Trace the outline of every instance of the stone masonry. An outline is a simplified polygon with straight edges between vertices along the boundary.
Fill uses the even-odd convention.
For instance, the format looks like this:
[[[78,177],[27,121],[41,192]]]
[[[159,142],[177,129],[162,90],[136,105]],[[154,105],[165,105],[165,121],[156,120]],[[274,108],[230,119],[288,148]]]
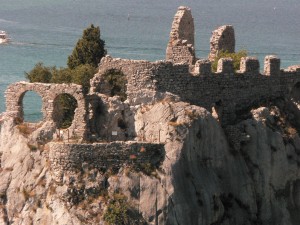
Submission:
[[[128,82],[127,88],[128,98],[128,102],[132,105],[144,103],[151,101],[158,101],[160,96],[158,93],[163,93],[170,92],[181,97],[180,99],[205,108],[210,111],[217,102],[222,103],[223,113],[226,121],[235,119],[235,113],[242,110],[264,101],[282,97],[289,98],[291,92],[293,88],[300,80],[300,70],[280,70],[280,60],[274,56],[267,56],[265,62],[265,74],[259,73],[259,62],[256,58],[248,57],[242,59],[240,71],[234,72],[231,59],[220,59],[217,72],[213,73],[210,67],[210,63],[204,60],[197,61],[194,73],[189,72],[189,64],[180,64],[176,65],[169,62],[160,61],[154,62],[124,60],[120,59],[113,59],[109,57],[102,59],[99,72],[92,80],[92,89],[101,92],[100,83],[101,71],[106,71],[106,69],[116,68],[121,70],[127,76]]]
[[[55,125],[58,118],[55,118],[55,110],[54,104],[57,97],[62,94],[68,94],[72,96],[76,99],[78,107],[75,111],[74,118],[73,122],[69,128],[68,127],[70,137],[76,136],[79,137],[84,137],[87,129],[86,124],[86,101],[82,91],[82,87],[80,85],[72,84],[52,84],[38,83],[18,82],[9,86],[6,91],[6,111],[15,117],[23,119],[23,97],[27,91],[33,91],[40,95],[42,99],[42,104],[43,122],[50,121]]]
[[[194,36],[194,20],[192,16],[191,11],[189,8],[181,6],[178,10],[174,18],[170,34],[170,39],[166,51],[166,59],[174,63],[182,63],[182,62],[191,64],[195,62]]]
[[[184,101],[194,105],[200,106],[217,113],[218,121],[224,126],[231,128],[238,114],[264,102],[279,98],[290,99],[300,106],[300,66],[292,66],[285,70],[280,69],[280,59],[275,56],[266,56],[264,64],[264,72],[260,73],[260,63],[255,57],[242,57],[239,71],[234,71],[231,58],[219,59],[217,72],[213,72],[211,68],[211,61],[218,53],[222,49],[234,52],[235,40],[233,26],[223,26],[215,31],[211,40],[211,52],[208,59],[196,59],[194,45],[194,24],[190,9],[186,7],[179,7],[174,19],[166,52],[166,60],[151,62],[143,60],[133,60],[114,58],[107,56],[102,59],[99,65],[99,71],[90,81],[91,87],[88,94],[84,96],[81,85],[71,84],[51,84],[20,82],[10,85],[6,92],[6,106],[7,114],[17,118],[23,118],[23,96],[28,91],[34,91],[40,95],[42,99],[43,122],[50,122],[55,129],[57,121],[54,104],[58,95],[66,93],[74,97],[78,104],[72,124],[67,130],[71,137],[79,137],[83,140],[98,141],[107,133],[106,138],[114,132],[118,132],[118,136],[109,143],[81,144],[50,143],[50,156],[51,167],[58,181],[60,181],[65,171],[75,171],[82,168],[86,165],[99,169],[106,169],[111,166],[118,167],[135,162],[136,164],[147,163],[157,165],[164,155],[163,144],[159,144],[139,142],[131,142],[127,140],[138,140],[138,130],[136,130],[135,116],[138,110],[145,106],[153,104],[170,96],[177,101]],[[111,69],[118,70],[125,75],[127,82],[127,98],[125,102],[121,102],[117,96],[112,97],[103,75]],[[228,132],[232,133],[233,139],[239,139],[236,130],[229,128]],[[142,140],[152,140],[148,137],[142,137]]]
[[[8,87],[6,94],[7,113],[23,118],[22,99],[26,91],[35,91],[43,98],[43,107],[44,121],[56,121],[53,117],[53,103],[57,95],[67,93],[76,98],[78,105],[71,129],[74,134],[82,136],[92,133],[89,126],[97,113],[85,108],[89,105],[93,105],[89,96],[93,96],[93,103],[101,94],[109,97],[110,93],[102,75],[110,69],[120,70],[127,78],[127,98],[126,103],[128,108],[144,104],[152,104],[164,98],[168,93],[178,96],[182,100],[205,108],[210,111],[214,108],[218,110],[220,121],[224,124],[230,124],[235,118],[238,113],[262,102],[280,97],[291,98],[291,93],[296,93],[294,89],[299,86],[300,78],[299,66],[294,66],[284,70],[280,70],[280,59],[275,56],[266,56],[264,64],[264,73],[260,73],[260,65],[258,60],[252,56],[241,59],[240,71],[234,71],[231,58],[220,59],[216,74],[211,69],[211,63],[209,59],[196,59],[194,55],[194,24],[190,9],[186,7],[179,7],[173,22],[167,49],[167,61],[161,61],[151,62],[143,60],[131,60],[115,58],[107,56],[101,60],[99,70],[91,81],[90,95],[84,96],[82,92],[81,86],[73,84],[47,84],[19,82]],[[215,55],[221,49],[234,51],[234,31],[232,26],[226,25],[213,32],[212,41],[211,56]],[[193,51],[187,58],[184,52],[188,45]],[[87,117],[89,121],[87,126]]]
[[[208,57],[210,61],[214,61],[218,54],[221,50],[231,53],[235,52],[235,37],[234,30],[233,26],[229,25],[224,25],[213,31],[212,38],[211,36],[210,43],[210,52],[209,57]]]
[[[58,182],[62,180],[63,174],[74,171],[80,171],[87,167],[91,170],[95,168],[104,172],[109,169],[118,169],[123,166],[126,165],[130,166],[134,164],[137,169],[142,169],[146,164],[154,166],[154,167],[159,166],[160,162],[164,159],[164,145],[162,144],[135,142],[118,142],[106,143],[84,144],[64,144],[59,142],[57,143],[51,143],[50,146],[51,149],[49,157],[52,169]]]

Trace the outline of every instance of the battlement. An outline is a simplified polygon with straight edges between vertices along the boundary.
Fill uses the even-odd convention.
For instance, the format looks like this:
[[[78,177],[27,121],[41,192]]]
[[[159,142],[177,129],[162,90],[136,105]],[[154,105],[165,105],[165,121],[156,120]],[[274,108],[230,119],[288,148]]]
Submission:
[[[280,59],[275,56],[265,56],[264,73],[260,73],[260,64],[257,58],[251,57],[245,57],[241,59],[240,70],[234,71],[231,58],[219,59],[217,72],[213,72],[211,68],[211,62],[206,59],[197,60],[192,71],[190,64],[174,64],[167,61],[148,62],[144,61],[139,62],[135,61],[108,58],[101,61],[99,73],[94,77],[93,81],[94,89],[100,91],[101,81],[99,84],[99,79],[104,71],[114,68],[122,71],[126,76],[128,80],[127,90],[128,96],[128,101],[133,105],[138,104],[146,98],[141,97],[146,95],[148,100],[158,100],[159,96],[156,92],[170,92],[179,96],[183,101],[187,101],[193,104],[205,107],[209,111],[215,103],[221,101],[225,104],[231,104],[238,105],[239,108],[248,107],[255,103],[265,100],[280,97],[287,97],[293,88],[300,80],[300,71],[298,67],[294,67],[284,70],[280,70]]]

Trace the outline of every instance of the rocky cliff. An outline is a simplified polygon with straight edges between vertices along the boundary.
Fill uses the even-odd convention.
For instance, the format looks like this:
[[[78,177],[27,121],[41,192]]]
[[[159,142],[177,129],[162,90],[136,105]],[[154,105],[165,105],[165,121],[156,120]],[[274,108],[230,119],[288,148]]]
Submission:
[[[141,106],[135,114],[135,125],[137,132],[142,129],[146,133],[146,137],[153,138],[150,134],[154,129],[160,133],[159,142],[164,144],[164,158],[157,167],[148,164],[138,168],[134,166],[134,159],[116,168],[101,170],[82,163],[80,169],[65,174],[61,182],[56,179],[49,156],[52,150],[50,143],[36,144],[36,132],[31,133],[7,116],[1,117],[0,150],[1,157],[0,182],[0,224],[104,224],[113,221],[118,224],[222,224],[288,224],[295,225],[300,223],[300,179],[299,168],[300,164],[299,111],[291,102],[280,100],[251,110],[240,115],[235,124],[227,127],[221,127],[218,121],[205,109],[182,102],[165,99],[154,104]]]
[[[293,66],[285,70],[280,69],[280,59],[274,56],[267,56],[265,60],[264,73],[260,73],[258,60],[251,57],[242,58],[240,71],[233,71],[232,58],[219,59],[217,72],[213,74],[209,60],[196,60],[193,35],[194,31],[193,19],[189,7],[179,7],[173,22],[167,52],[167,61],[150,62],[142,60],[126,60],[106,56],[100,61],[98,73],[91,80],[89,93],[83,93],[81,85],[50,84],[19,82],[9,86],[6,92],[7,111],[0,116],[0,225],[19,224],[60,224],[103,224],[202,225],[300,225],[300,103],[300,66]],[[28,91],[36,91],[42,98],[43,121],[34,124],[23,122],[23,96]],[[57,124],[60,119],[56,100],[62,93],[74,97],[78,104],[71,127],[61,130]],[[230,26],[226,26],[214,32],[211,44],[213,56],[223,49],[234,51],[234,29]],[[113,80],[125,82],[122,97],[114,94]]]

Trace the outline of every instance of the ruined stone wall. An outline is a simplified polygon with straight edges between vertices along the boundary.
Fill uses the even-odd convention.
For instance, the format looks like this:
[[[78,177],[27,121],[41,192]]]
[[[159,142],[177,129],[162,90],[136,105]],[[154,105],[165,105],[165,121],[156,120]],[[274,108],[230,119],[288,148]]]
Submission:
[[[180,6],[177,12],[174,17],[170,34],[170,39],[166,51],[166,60],[170,61],[174,63],[186,63],[191,64],[195,63],[194,35],[194,21],[192,16],[191,11],[188,7]]]
[[[233,26],[229,25],[226,25],[222,26],[213,31],[212,36],[210,40],[210,53],[208,57],[210,61],[214,61],[218,54],[221,50],[231,53],[235,52],[235,35]]]
[[[99,93],[110,95],[110,91],[107,90],[107,86],[103,77],[106,71],[113,69],[119,70],[124,73],[127,78],[127,98],[130,105],[135,105],[150,101],[155,98],[156,94],[156,82],[154,79],[154,73],[157,69],[157,67],[162,63],[152,63],[148,61],[140,60],[133,60],[121,59],[117,58],[115,59],[109,56],[102,58],[100,65],[99,71],[94,77],[91,81],[91,88],[90,94]]]
[[[86,144],[72,144],[52,142],[50,145],[49,159],[51,164],[51,169],[54,174],[57,181],[61,181],[64,173],[69,173],[81,171],[86,167],[90,169],[95,168],[102,171],[105,171],[112,168],[117,169],[125,165],[129,165],[141,167],[146,164],[150,164],[153,166],[158,166],[160,162],[164,159],[164,144],[159,144],[136,142],[116,142],[108,143]]]
[[[56,119],[54,113],[55,112],[54,103],[57,96],[61,94],[68,94],[72,96],[76,99],[78,107],[75,111],[74,118],[72,125],[68,128],[70,137],[84,137],[87,128],[86,125],[86,101],[82,91],[82,86],[74,84],[52,84],[38,83],[18,82],[10,85],[7,89],[5,93],[6,101],[6,112],[7,112],[14,117],[23,119],[23,97],[27,91],[33,91],[37,93],[42,99],[42,104],[43,122],[50,121],[55,126]]]
[[[128,96],[128,101],[133,105],[140,103],[152,103],[149,100],[155,101],[166,92],[170,92],[181,97],[182,100],[204,107],[210,111],[215,104],[221,105],[223,116],[229,121],[234,119],[234,113],[261,102],[279,97],[287,97],[294,85],[300,81],[300,74],[299,70],[289,71],[280,70],[280,60],[274,56],[267,56],[265,62],[264,73],[260,75],[259,63],[257,59],[250,57],[242,59],[240,71],[234,72],[231,59],[220,59],[218,66],[218,73],[211,72],[210,62],[203,60],[197,62],[193,73],[189,72],[189,65],[185,64],[173,64],[169,62],[160,61],[152,63],[144,61],[133,61],[117,59],[102,60],[100,72],[114,67],[122,70],[128,79],[128,84],[127,88]],[[152,98],[144,99],[146,95],[158,96],[156,98]],[[100,81],[101,72],[94,77]],[[95,90],[99,87],[99,83],[94,82]],[[101,88],[98,89],[101,93]]]

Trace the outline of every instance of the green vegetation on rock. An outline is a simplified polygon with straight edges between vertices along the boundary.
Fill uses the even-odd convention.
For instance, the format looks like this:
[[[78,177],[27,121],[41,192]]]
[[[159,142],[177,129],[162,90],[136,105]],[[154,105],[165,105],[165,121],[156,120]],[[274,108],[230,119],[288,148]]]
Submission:
[[[128,224],[129,220],[128,212],[129,206],[127,202],[127,198],[122,194],[116,193],[112,196],[114,197],[110,199],[106,210],[104,214],[104,220],[110,225],[123,225]]]
[[[103,77],[108,82],[111,87],[111,96],[113,96],[117,95],[121,97],[121,101],[125,101],[127,97],[126,92],[126,88],[127,80],[125,75],[119,70],[113,69],[107,70]]]
[[[233,62],[234,70],[236,71],[240,69],[240,61],[242,57],[246,57],[247,55],[247,51],[245,50],[241,50],[235,53],[230,53],[227,51],[225,51],[221,50],[218,54],[214,61],[212,63],[212,71],[215,72],[217,71],[217,67],[219,59],[224,58],[232,58]]]

